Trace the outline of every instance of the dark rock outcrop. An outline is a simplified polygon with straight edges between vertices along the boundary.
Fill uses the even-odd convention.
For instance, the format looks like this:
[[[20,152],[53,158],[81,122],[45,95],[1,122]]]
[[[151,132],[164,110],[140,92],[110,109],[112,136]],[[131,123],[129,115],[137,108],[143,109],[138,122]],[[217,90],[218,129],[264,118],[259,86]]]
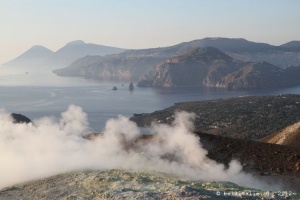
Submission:
[[[111,89],[115,91],[117,90],[117,87],[115,86]]]
[[[14,123],[32,123],[32,121],[27,117],[21,114],[12,113],[11,115],[14,121]]]

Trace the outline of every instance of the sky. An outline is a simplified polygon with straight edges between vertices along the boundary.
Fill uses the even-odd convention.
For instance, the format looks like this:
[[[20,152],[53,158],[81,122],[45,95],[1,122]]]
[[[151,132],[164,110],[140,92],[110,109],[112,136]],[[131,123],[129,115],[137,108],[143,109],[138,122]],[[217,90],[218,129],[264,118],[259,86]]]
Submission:
[[[88,43],[92,43],[118,47],[135,49],[168,46],[187,41],[209,37],[243,38],[257,42],[265,42],[270,44],[279,45],[292,40],[300,40],[300,0],[294,0],[186,0],[130,0],[126,1],[108,0],[0,0],[0,64],[13,59],[34,45],[42,45],[54,51],[64,46],[68,42],[76,40],[82,40]]]

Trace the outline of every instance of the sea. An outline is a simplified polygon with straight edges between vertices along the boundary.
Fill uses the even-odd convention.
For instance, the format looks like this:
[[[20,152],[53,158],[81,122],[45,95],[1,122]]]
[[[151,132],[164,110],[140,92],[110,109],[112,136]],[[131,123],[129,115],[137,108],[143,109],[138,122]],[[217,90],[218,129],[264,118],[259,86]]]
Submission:
[[[66,111],[69,105],[73,104],[79,106],[88,114],[88,118],[91,131],[100,132],[105,126],[106,121],[111,118],[115,118],[119,115],[130,117],[135,113],[147,113],[166,108],[171,106],[178,102],[195,101],[199,101],[224,98],[250,96],[255,96],[289,94],[300,94],[300,86],[291,88],[236,91],[217,88],[186,87],[178,88],[145,88],[135,87],[133,91],[129,90],[130,81],[104,80],[91,80],[78,77],[62,77],[52,73],[52,69],[44,67],[36,67],[0,66],[0,109],[13,113],[20,113],[32,119],[36,119],[46,116],[52,116],[58,119],[62,112]],[[112,90],[113,87],[117,87],[117,90]]]

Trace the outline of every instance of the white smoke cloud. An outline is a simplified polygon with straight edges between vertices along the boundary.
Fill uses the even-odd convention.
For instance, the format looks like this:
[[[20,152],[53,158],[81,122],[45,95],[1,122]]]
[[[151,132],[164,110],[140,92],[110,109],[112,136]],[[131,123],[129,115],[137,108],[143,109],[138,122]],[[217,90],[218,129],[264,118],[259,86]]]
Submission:
[[[33,124],[14,124],[12,119],[9,114],[2,110],[0,112],[0,188],[22,182],[46,177],[70,171],[85,169],[112,169],[119,168],[123,169],[154,170],[175,174],[180,177],[191,179],[227,181],[231,181],[246,186],[269,189],[269,186],[258,181],[251,176],[242,172],[242,167],[238,162],[233,160],[230,164],[228,169],[225,169],[224,165],[207,158],[207,151],[202,148],[199,138],[192,133],[193,129],[193,121],[194,115],[185,112],[177,113],[174,122],[171,126],[161,124],[153,125],[152,129],[156,132],[156,136],[152,139],[146,142],[143,140],[136,140],[140,135],[138,127],[126,117],[120,116],[116,119],[111,119],[107,121],[105,129],[102,136],[92,141],[85,140],[81,136],[89,131],[87,117],[80,107],[71,105],[66,112],[62,113],[61,119],[57,120],[47,117],[35,120]]]

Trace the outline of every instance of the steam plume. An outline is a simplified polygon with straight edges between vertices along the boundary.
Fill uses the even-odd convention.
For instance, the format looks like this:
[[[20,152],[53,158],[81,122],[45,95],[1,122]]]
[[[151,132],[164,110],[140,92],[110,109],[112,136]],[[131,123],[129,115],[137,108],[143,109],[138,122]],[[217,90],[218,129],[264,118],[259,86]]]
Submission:
[[[193,134],[193,121],[194,115],[185,112],[177,113],[173,125],[167,125],[161,124],[151,126],[157,136],[148,142],[136,140],[140,135],[138,127],[126,117],[120,116],[118,118],[108,120],[102,136],[92,141],[85,140],[81,136],[89,131],[87,116],[80,107],[71,105],[66,112],[62,113],[60,120],[48,117],[34,120],[34,124],[14,124],[9,114],[2,110],[0,112],[0,157],[1,161],[0,168],[0,188],[25,181],[47,177],[53,175],[70,171],[86,169],[124,169],[155,170],[175,174],[180,177],[190,179],[194,179],[226,181],[231,181],[246,186],[270,189],[276,189],[269,186],[258,181],[251,176],[242,172],[242,168],[238,161],[233,160],[227,169],[222,165],[206,157],[207,151],[203,149],[198,137]],[[123,144],[128,144],[135,145],[133,149]]]

